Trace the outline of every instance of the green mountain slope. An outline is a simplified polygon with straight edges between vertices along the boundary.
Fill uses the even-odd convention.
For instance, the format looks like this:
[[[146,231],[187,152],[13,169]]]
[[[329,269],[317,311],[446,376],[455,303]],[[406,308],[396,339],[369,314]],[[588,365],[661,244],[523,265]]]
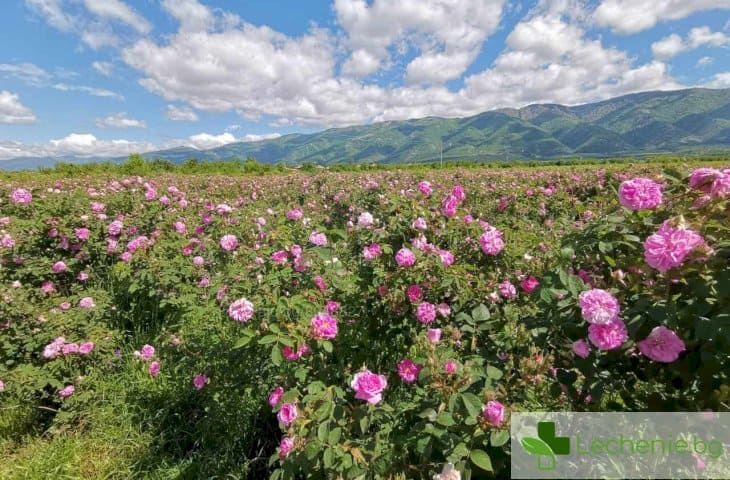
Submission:
[[[643,92],[585,105],[569,106],[549,104],[531,105],[518,109],[502,109],[460,119],[427,118],[334,129],[307,135],[297,134],[255,143],[237,143],[198,153],[194,157],[202,159],[220,159],[253,157],[262,162],[297,164],[305,162],[328,164],[343,162],[362,162],[385,163],[432,161],[440,158],[442,145],[444,159],[477,159],[514,158],[535,159],[577,155],[590,156],[611,156],[707,149],[730,149],[730,89],[688,89],[675,91]],[[179,156],[163,151],[144,155],[149,158],[161,158],[179,162]]]
[[[584,105],[570,106],[551,104],[529,105],[518,109],[508,108],[485,112],[468,118],[447,119],[434,117],[331,129],[311,134],[292,134],[265,141],[234,143],[204,151],[183,147],[144,154],[147,159],[161,159],[179,163],[191,158],[202,160],[220,160],[252,157],[261,162],[295,164],[311,162],[323,165],[346,162],[389,163],[434,161],[442,157],[451,160],[544,159],[574,156],[608,157],[655,153],[730,151],[730,89],[713,89],[695,88],[686,90],[642,92]],[[0,162],[0,169],[18,169],[52,165],[60,159],[45,157],[14,159]],[[104,159],[64,157],[64,161],[78,163]],[[110,159],[121,163],[124,158]]]

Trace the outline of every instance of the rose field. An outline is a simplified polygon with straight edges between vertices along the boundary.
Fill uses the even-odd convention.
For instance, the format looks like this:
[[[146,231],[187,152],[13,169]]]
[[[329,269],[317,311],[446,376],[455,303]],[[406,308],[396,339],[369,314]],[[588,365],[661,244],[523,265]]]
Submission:
[[[730,411],[730,170],[726,161],[523,168],[417,169],[226,176],[102,173],[61,178],[50,175],[5,174],[0,186],[0,478],[450,479],[510,478],[510,414],[533,411]],[[697,470],[722,468],[709,458],[696,457]]]

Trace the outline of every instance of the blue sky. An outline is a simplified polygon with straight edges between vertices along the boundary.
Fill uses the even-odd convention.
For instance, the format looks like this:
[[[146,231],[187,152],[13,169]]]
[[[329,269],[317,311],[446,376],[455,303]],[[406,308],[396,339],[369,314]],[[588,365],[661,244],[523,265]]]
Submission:
[[[529,0],[333,0],[6,0],[1,4],[0,27],[7,41],[0,43],[0,159],[20,156],[63,155],[113,156],[183,145],[204,149],[236,141],[253,141],[293,132],[309,132],[331,127],[428,116],[458,117],[506,106],[517,107],[536,102],[578,104],[642,90],[683,88],[689,86],[730,87],[730,0]]]

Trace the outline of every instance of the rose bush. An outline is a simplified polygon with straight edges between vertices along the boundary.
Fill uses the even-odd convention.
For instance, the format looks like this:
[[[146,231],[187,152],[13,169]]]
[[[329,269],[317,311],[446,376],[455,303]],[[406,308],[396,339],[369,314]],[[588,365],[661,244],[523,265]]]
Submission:
[[[509,413],[533,410],[727,410],[730,295],[727,169],[705,168],[663,172],[653,165],[596,170],[578,167],[528,170],[343,173],[257,177],[96,177],[0,184],[0,282],[3,292],[0,356],[0,397],[5,405],[30,407],[42,413],[21,418],[10,408],[2,411],[0,421],[15,424],[13,442],[45,432],[83,432],[96,427],[84,419],[111,404],[150,437],[142,460],[131,462],[129,476],[151,475],[164,464],[186,465],[191,476],[235,475],[253,478],[431,478],[459,472],[462,478],[509,475]]]

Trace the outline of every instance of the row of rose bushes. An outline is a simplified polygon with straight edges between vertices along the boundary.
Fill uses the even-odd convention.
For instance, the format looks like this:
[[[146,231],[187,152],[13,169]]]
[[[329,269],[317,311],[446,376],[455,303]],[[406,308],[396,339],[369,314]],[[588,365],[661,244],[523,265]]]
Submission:
[[[678,172],[659,173],[651,167],[626,171],[536,171],[435,173],[427,180],[407,174],[293,176],[256,179],[133,178],[94,180],[90,186],[64,180],[43,186],[7,185],[1,240],[5,294],[2,387],[20,399],[69,409],[94,372],[125,374],[115,364],[144,369],[153,381],[184,378],[211,402],[228,405],[238,393],[232,386],[255,383],[259,392],[267,391],[271,418],[278,421],[283,435],[270,461],[272,478],[336,476],[419,477],[465,478],[490,472],[502,475],[509,469],[509,412],[517,410],[723,409],[727,406],[728,328],[728,169],[696,169],[686,182]],[[256,358],[269,357],[256,373],[242,358]]]

